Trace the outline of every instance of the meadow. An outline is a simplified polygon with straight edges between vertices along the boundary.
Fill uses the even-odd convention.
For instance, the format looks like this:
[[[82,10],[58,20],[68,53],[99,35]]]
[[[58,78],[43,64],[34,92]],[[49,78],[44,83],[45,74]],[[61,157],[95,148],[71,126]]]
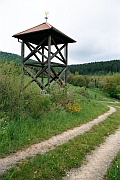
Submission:
[[[112,102],[114,103],[116,99],[111,98],[108,93],[104,93],[104,92],[97,88],[88,88],[69,85],[65,87],[53,86],[46,88],[46,95],[40,95],[40,90],[34,83],[30,86],[24,91],[20,93],[20,76],[19,67],[15,63],[11,62],[12,63],[3,63],[1,67],[0,74],[0,98],[1,102],[0,107],[1,111],[0,116],[0,157],[6,157],[8,154],[16,152],[17,150],[29,147],[29,145],[37,143],[43,141],[68,129],[71,129],[89,121],[97,117],[101,114],[105,112],[109,109],[107,105]],[[119,120],[120,118],[120,112],[118,108],[118,111],[111,116],[104,122],[99,125],[94,127],[88,132],[81,136],[75,138],[71,141],[60,146],[44,155],[37,155],[36,157],[28,159],[20,165],[18,163],[15,168],[10,169],[7,174],[3,175],[2,179],[53,179],[51,178],[60,179],[64,174],[65,176],[65,171],[73,167],[79,167],[84,159],[86,154],[95,148],[100,143],[104,141],[104,137],[112,133],[117,129],[120,124]],[[28,82],[29,78],[30,77],[26,76],[24,81]],[[118,99],[118,107],[120,104]]]

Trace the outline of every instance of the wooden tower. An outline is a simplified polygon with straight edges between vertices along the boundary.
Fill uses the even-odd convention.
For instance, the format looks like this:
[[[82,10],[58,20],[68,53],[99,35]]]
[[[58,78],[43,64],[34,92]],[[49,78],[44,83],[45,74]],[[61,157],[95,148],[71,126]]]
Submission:
[[[67,81],[67,76],[68,56],[68,43],[72,43],[76,42],[76,41],[72,39],[48,23],[46,22],[44,23],[29,29],[13,35],[13,37],[17,38],[21,43],[21,62],[23,75],[27,73],[32,79],[29,83],[25,85],[26,84],[22,83],[22,89],[24,89],[33,82],[35,81],[42,90],[46,88],[52,81],[54,85],[55,84],[58,83],[63,84],[63,82],[60,78],[64,76],[64,82],[66,85]],[[29,52],[25,58],[25,48],[29,49]],[[33,59],[33,55],[35,59],[34,61]]]

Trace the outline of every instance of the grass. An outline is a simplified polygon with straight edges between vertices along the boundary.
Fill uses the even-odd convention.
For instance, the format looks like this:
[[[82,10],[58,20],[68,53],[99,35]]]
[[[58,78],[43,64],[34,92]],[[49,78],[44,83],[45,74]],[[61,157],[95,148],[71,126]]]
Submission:
[[[119,151],[116,157],[112,163],[109,169],[108,170],[108,171],[104,179],[107,180],[120,180],[120,151]]]
[[[104,92],[101,90],[97,88],[91,89],[89,87],[88,91],[90,95],[91,99],[95,99],[99,101],[116,101],[116,99],[112,98],[111,98],[109,94]]]
[[[42,114],[40,115],[42,116],[37,119],[32,118],[34,117],[30,117],[26,119],[22,119],[20,118],[13,120],[10,121],[8,116],[3,116],[5,117],[1,118],[0,125],[0,157],[4,157],[8,154],[28,146],[31,144],[35,143],[40,142],[51,137],[52,136],[60,133],[66,130],[87,122],[91,120],[99,115],[104,112],[108,110],[108,107],[100,103],[92,101],[86,100],[84,100],[79,102],[80,103],[81,111],[77,113],[67,112],[64,110],[57,107],[53,110],[55,111],[46,112],[46,114]]]
[[[120,120],[120,111],[118,110],[117,112],[113,114],[109,117],[103,122],[102,122],[98,125],[94,126],[91,130],[84,134],[76,137],[72,140],[58,147],[55,148],[57,149],[52,150],[45,154],[36,156],[23,161],[24,162],[17,163],[16,167],[12,168],[6,173],[1,177],[1,180],[9,180],[7,179],[16,180],[21,180],[30,179],[28,180],[37,179],[44,180],[48,179],[51,180],[53,179],[60,180],[62,176],[66,175],[66,171],[72,168],[79,168],[85,158],[86,154],[90,153],[93,149],[101,143],[104,142],[106,136],[113,133],[119,127],[120,123],[119,118]]]
[[[2,78],[1,85],[0,97],[2,100],[0,107],[2,109],[0,117],[0,157],[4,157],[9,154],[35,143],[40,142],[62,132],[89,121],[108,110],[108,107],[104,104],[97,101],[106,101],[107,104],[111,99],[96,89],[94,90],[86,90],[86,88],[75,87],[70,85],[66,93],[66,89],[58,88],[51,92],[51,96],[40,96],[39,88],[36,84],[32,83],[27,89],[24,93],[20,100],[19,92],[20,86],[18,83],[20,79],[19,75],[15,73],[14,64],[12,67],[9,63],[5,68],[5,70],[2,66],[2,70],[6,72]],[[8,173],[1,178],[5,179],[47,179],[60,179],[64,175],[66,170],[73,167],[78,167],[82,162],[86,154],[90,152],[97,145],[104,140],[104,136],[108,135],[108,134],[113,132],[117,127],[119,123],[117,119],[120,119],[120,115],[118,112],[113,115],[107,120],[107,124],[104,124],[105,122],[99,126],[95,126],[91,131],[81,136],[76,137],[75,139],[67,143],[44,155],[39,155],[34,158],[30,158],[29,160],[25,160],[21,165],[17,164],[16,168],[12,168]],[[75,113],[75,110],[68,112],[65,107],[67,102],[70,102],[72,107],[76,107],[76,101],[79,108],[80,106],[80,112]],[[29,79],[26,75],[25,78],[25,83],[27,83]],[[7,72],[12,68],[12,72]],[[48,91],[50,90],[48,87]]]

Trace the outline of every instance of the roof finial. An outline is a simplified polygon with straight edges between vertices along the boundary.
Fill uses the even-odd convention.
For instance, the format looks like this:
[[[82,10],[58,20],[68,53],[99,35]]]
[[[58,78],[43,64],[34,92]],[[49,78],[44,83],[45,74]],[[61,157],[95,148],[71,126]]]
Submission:
[[[47,23],[47,21],[49,12],[47,11],[45,11],[45,17]]]

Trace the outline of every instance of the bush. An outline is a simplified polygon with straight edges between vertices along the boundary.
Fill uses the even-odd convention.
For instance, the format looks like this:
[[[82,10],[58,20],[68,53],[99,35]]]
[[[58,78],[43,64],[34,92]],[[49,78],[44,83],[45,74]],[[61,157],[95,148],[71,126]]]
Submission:
[[[0,104],[1,111],[5,112],[9,115],[10,119],[19,118],[25,118],[29,116],[39,117],[41,113],[42,113],[50,108],[51,102],[50,97],[40,95],[36,89],[32,87],[31,89],[29,88],[25,90],[25,91],[21,93],[20,90],[20,81],[21,77],[19,75],[18,69],[19,69],[14,62],[8,63],[10,62],[4,62],[6,63],[2,63],[1,73],[0,90],[0,96],[1,106]]]
[[[95,88],[95,83],[91,81],[90,81],[88,85],[88,87],[92,89],[93,88]]]
[[[106,83],[104,85],[103,90],[108,93],[109,93],[110,96],[114,98],[120,99],[120,74],[116,74],[112,76],[107,78]]]
[[[50,110],[62,110],[66,110],[66,105],[69,103],[73,103],[74,101],[73,95],[69,92],[67,86],[61,88],[61,87],[57,85],[53,87],[48,87],[47,92],[48,90],[49,96],[48,94],[42,95],[40,94],[39,89],[34,86],[30,86],[24,90],[25,91],[20,92],[20,84],[21,78],[18,72],[18,68],[15,64],[14,62],[10,63],[9,62],[2,65],[0,87],[0,94],[1,106],[0,104],[1,111],[5,112],[8,117],[9,115],[9,119],[19,119],[23,118],[24,119],[31,116],[31,117],[38,118],[44,113]],[[28,81],[28,77],[26,76],[23,78],[27,81]]]
[[[56,107],[58,106],[62,108],[66,108],[66,104],[71,103],[69,102],[73,102],[73,98],[74,99],[72,94],[68,91],[68,86],[66,86],[62,88],[58,85],[55,86],[50,88],[49,87],[49,91],[52,103],[53,103],[55,108]]]
[[[75,92],[78,94],[87,98],[90,98],[90,96],[86,88],[87,87],[78,87]]]

